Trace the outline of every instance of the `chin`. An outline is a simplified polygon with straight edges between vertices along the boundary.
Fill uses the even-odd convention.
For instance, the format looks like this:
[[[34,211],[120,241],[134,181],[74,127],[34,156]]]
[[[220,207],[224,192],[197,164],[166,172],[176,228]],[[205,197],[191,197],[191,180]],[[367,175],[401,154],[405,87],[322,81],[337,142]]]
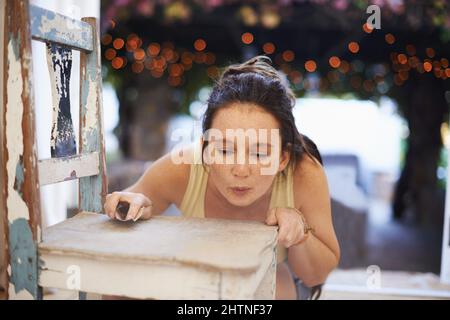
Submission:
[[[253,202],[254,204],[255,199],[253,199],[253,197],[246,196],[248,197],[239,197],[232,194],[226,197],[228,201],[228,202],[235,206],[240,207],[245,207],[250,206]]]

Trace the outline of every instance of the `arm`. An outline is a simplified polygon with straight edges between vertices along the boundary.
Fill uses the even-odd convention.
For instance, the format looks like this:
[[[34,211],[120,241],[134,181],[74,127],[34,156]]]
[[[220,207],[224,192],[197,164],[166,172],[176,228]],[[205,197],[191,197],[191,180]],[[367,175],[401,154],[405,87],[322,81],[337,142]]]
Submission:
[[[185,163],[177,164],[172,161],[171,154],[170,152],[150,165],[139,179],[134,184],[120,192],[114,192],[108,195],[105,204],[105,211],[111,218],[115,218],[115,211],[119,201],[126,201],[130,203],[127,219],[138,216],[138,212],[141,207],[146,208],[141,219],[147,219],[154,215],[158,215],[164,212],[170,204],[174,203],[179,205],[184,195],[189,178],[190,168],[190,163]],[[192,148],[189,147],[182,150],[190,157],[192,153]]]
[[[298,164],[294,174],[294,187],[295,205],[304,216],[309,225],[315,229],[314,233],[310,232],[308,238],[299,244],[289,247],[288,252],[288,261],[292,269],[307,286],[314,286],[323,283],[328,275],[338,264],[340,257],[340,250],[333,226],[332,222],[330,198],[326,176],[323,167],[318,163],[305,156]]]

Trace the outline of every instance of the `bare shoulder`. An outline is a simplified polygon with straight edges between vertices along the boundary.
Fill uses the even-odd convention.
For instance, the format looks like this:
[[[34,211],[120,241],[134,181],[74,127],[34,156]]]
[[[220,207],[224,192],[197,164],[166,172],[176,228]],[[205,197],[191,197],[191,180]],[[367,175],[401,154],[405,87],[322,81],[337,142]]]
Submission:
[[[294,180],[300,184],[307,184],[315,181],[318,179],[325,178],[325,174],[324,169],[322,165],[316,158],[311,159],[308,155],[304,155],[301,159],[297,160],[294,171]]]
[[[329,193],[328,184],[324,168],[317,159],[311,159],[309,156],[305,155],[297,161],[294,171],[294,191],[295,201],[297,208],[303,208],[305,209],[314,206],[318,206],[322,207],[328,205],[330,200]]]

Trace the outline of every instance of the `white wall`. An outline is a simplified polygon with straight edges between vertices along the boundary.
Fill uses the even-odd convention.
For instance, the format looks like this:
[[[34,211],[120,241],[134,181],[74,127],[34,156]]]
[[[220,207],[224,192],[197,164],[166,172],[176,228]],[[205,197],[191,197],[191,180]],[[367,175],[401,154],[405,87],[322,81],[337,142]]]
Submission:
[[[52,103],[50,81],[45,51],[45,44],[34,40],[32,44],[33,58],[33,65],[35,100],[38,159],[50,158],[50,139],[52,112]],[[65,219],[66,215],[66,211],[68,207],[76,207],[78,202],[78,182],[75,180],[47,186],[41,187],[42,219],[43,227],[57,223]],[[49,0],[33,0],[32,4],[78,19],[88,16],[98,18],[100,14],[100,0],[61,0],[57,1]],[[71,107],[71,112],[76,136],[78,136],[79,116],[79,52],[74,49],[70,89]]]

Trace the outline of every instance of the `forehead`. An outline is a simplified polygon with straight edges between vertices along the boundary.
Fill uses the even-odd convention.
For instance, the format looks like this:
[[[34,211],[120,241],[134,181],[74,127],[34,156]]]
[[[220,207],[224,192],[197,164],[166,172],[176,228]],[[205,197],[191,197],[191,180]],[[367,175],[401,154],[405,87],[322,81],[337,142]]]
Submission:
[[[224,107],[217,111],[212,122],[212,128],[221,130],[225,132],[226,129],[269,129],[279,129],[279,125],[277,119],[270,113],[261,107],[253,104],[245,103],[234,103]]]

